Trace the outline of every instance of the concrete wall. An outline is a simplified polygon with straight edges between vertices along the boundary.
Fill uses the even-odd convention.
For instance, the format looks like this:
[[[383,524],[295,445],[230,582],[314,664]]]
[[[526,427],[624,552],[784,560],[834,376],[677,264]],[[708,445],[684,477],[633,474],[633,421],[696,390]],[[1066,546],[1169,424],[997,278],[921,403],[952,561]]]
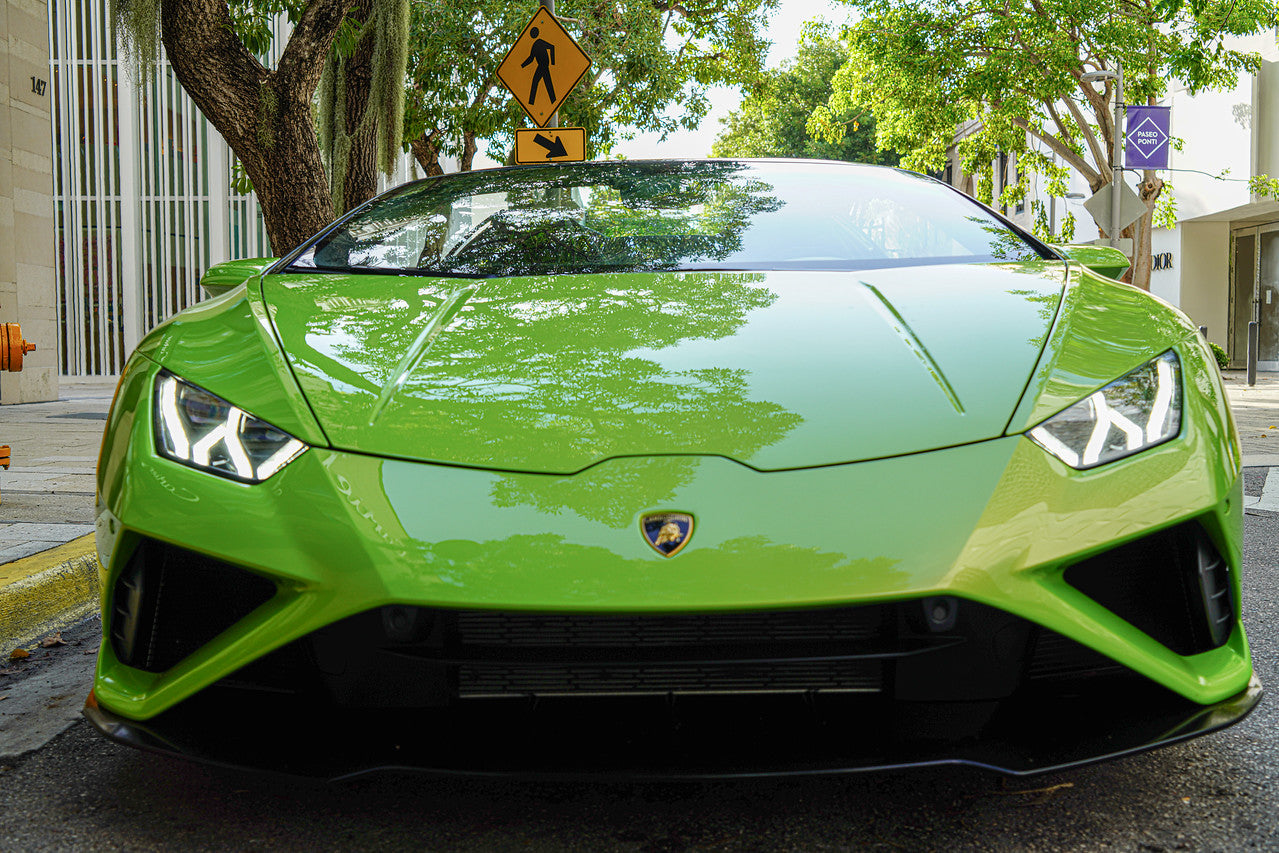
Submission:
[[[0,322],[20,322],[24,337],[39,349],[27,355],[22,373],[0,373],[0,404],[57,400],[58,387],[52,192],[51,85],[49,79],[49,27],[45,0],[0,0]]]
[[[1155,228],[1152,232],[1152,255],[1157,256],[1167,253],[1172,257],[1172,268],[1152,269],[1150,281],[1150,292],[1155,295],[1174,305],[1181,305],[1182,300],[1181,289],[1181,269],[1184,259],[1181,243],[1180,228],[1174,229]],[[1210,338],[1212,334],[1211,325],[1199,320],[1199,325],[1210,325]]]
[[[1208,326],[1210,340],[1229,350],[1229,280],[1230,222],[1210,221],[1183,223],[1179,226],[1180,235],[1179,272],[1179,307],[1199,325]]]
[[[1254,150],[1256,157],[1253,173],[1279,178],[1279,61],[1263,61],[1261,70],[1257,77],[1254,98],[1252,120],[1255,136]]]

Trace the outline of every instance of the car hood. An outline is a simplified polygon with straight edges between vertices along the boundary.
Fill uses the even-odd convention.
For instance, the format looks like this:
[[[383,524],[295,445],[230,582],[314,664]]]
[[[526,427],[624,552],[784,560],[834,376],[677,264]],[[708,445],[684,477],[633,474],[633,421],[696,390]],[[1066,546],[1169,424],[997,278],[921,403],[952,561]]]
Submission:
[[[664,454],[719,455],[766,471],[890,457],[1001,436],[1030,378],[1060,303],[1066,265],[1046,261],[1013,264],[941,265],[852,272],[679,272],[548,276],[477,280],[323,273],[264,276],[261,291],[290,366],[333,447],[383,456],[516,471],[573,473],[610,457]]]

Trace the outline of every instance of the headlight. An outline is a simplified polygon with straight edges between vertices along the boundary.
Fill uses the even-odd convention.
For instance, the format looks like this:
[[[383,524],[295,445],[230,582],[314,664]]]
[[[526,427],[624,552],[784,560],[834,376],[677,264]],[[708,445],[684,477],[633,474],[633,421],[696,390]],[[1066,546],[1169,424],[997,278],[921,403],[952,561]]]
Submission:
[[[1169,350],[1150,362],[1136,369],[1054,416],[1029,431],[1030,439],[1074,469],[1087,469],[1122,458],[1171,439],[1178,434],[1181,421],[1182,398],[1179,361],[1175,351]]]
[[[244,482],[262,482],[305,450],[305,445],[297,439],[220,398],[167,372],[161,372],[156,379],[154,394],[154,420],[157,452],[170,459],[208,472]]]

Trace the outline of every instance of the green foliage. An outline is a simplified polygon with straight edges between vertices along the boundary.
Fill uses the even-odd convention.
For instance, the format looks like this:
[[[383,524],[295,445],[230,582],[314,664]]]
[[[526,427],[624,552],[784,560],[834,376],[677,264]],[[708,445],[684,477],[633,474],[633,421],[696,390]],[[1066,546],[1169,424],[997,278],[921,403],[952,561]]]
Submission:
[[[660,0],[617,0],[611,4],[585,0],[560,0],[556,12],[592,61],[590,71],[561,107],[560,124],[587,128],[587,158],[605,157],[619,140],[639,131],[671,132],[698,127],[710,106],[706,90],[714,84],[756,84],[768,44],[758,33],[765,15],[776,6],[776,0],[699,0],[682,4]],[[505,161],[516,128],[529,125],[521,109],[495,76],[496,69],[533,12],[533,7],[494,0],[442,0],[413,6],[405,141],[428,140],[444,155],[466,159],[469,147],[487,140],[489,156]]]
[[[1060,221],[1058,230],[1054,231],[1048,213],[1048,208],[1039,199],[1035,199],[1031,201],[1032,221],[1032,233],[1040,239],[1050,243],[1068,244],[1074,241],[1076,228],[1076,219],[1073,213],[1067,210]]]
[[[813,111],[825,106],[832,93],[832,78],[848,57],[847,50],[823,23],[809,22],[802,32],[797,54],[776,71],[768,72],[758,88],[747,93],[738,109],[720,121],[725,126],[713,144],[712,155],[718,157],[784,157],[811,158],[896,165],[898,158],[894,152],[876,150],[873,119],[868,112],[847,111],[831,118],[847,130],[836,142],[808,134],[807,121]]]
[[[274,35],[273,22],[280,15],[285,15],[291,24],[297,23],[306,5],[306,0],[228,0],[228,11],[230,15],[232,29],[248,50],[261,58],[266,57],[271,49]]]
[[[1263,174],[1249,178],[1249,189],[1252,194],[1262,196],[1279,199],[1279,179],[1270,177],[1269,175]]]
[[[1197,0],[1192,4],[1158,5],[1151,0],[846,0],[861,16],[844,34],[850,57],[834,78],[834,92],[824,109],[815,110],[809,128],[832,142],[842,135],[836,116],[850,110],[870,110],[875,116],[878,145],[901,152],[904,166],[923,171],[940,169],[958,127],[973,130],[958,146],[965,172],[980,175],[999,151],[1020,154],[1019,173],[1045,173],[1053,184],[1064,172],[1063,166],[1054,173],[1047,151],[1086,177],[1094,188],[1108,181],[1114,85],[1084,83],[1079,77],[1088,71],[1110,69],[1120,60],[1125,70],[1125,98],[1133,103],[1151,102],[1164,94],[1173,75],[1195,89],[1233,84],[1239,73],[1256,71],[1260,57],[1225,48],[1227,36],[1255,33],[1275,23],[1278,8],[1268,0]]]
[[[254,191],[254,186],[243,165],[238,159],[233,159],[230,170],[229,185],[231,193],[238,195],[248,195]]]
[[[1165,180],[1153,213],[1153,226],[1163,228],[1175,228],[1177,223],[1177,200],[1173,190],[1173,184],[1169,181]]]
[[[1209,342],[1208,344],[1219,368],[1225,370],[1229,365],[1230,360],[1226,351],[1219,345],[1213,342]]]

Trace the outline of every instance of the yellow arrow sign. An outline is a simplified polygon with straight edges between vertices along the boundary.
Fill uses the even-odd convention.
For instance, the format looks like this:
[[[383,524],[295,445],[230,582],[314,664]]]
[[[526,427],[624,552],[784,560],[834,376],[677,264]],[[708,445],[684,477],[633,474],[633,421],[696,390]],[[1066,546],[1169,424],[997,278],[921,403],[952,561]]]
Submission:
[[[500,65],[497,73],[500,80],[515,96],[535,124],[544,127],[590,66],[591,61],[554,16],[542,6],[534,15]]]
[[[520,164],[528,164],[554,162],[584,161],[586,136],[584,127],[558,127],[539,129],[517,129],[515,135],[515,163]]]

